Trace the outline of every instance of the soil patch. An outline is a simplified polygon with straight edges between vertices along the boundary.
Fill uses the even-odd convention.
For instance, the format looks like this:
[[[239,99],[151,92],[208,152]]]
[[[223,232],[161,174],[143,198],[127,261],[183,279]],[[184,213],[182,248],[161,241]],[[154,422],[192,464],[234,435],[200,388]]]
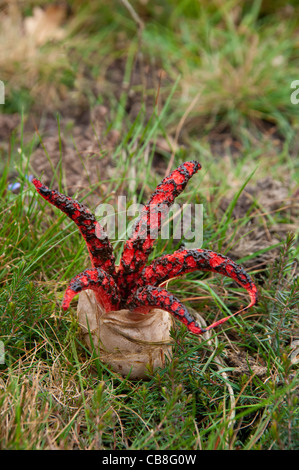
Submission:
[[[298,188],[294,188],[290,191],[290,184],[287,182],[280,182],[270,177],[266,177],[256,182],[256,185],[248,185],[240,196],[234,208],[232,215],[235,220],[250,216],[249,222],[240,227],[234,238],[236,245],[230,248],[228,255],[234,259],[239,259],[253,254],[260,250],[268,248],[284,240],[286,236],[287,232],[296,232],[299,212],[299,193]],[[279,248],[274,248],[244,262],[244,265],[251,268],[262,268],[270,265],[278,255]],[[220,209],[223,212],[227,209],[234,195],[222,198]],[[282,221],[275,224],[268,222],[278,214]],[[293,222],[286,224],[283,220],[284,216]],[[233,223],[228,229],[231,235],[233,232]]]
[[[115,130],[106,131],[106,124],[108,109],[103,106],[97,106],[91,111],[88,121],[75,122],[66,118],[62,119],[60,136],[58,129],[57,122],[54,124],[49,117],[41,142],[36,150],[32,153],[30,162],[36,176],[40,176],[45,184],[50,185],[54,175],[58,176],[62,172],[64,185],[67,189],[68,195],[72,196],[76,193],[85,194],[94,188],[96,194],[100,190],[99,197],[105,195],[105,181],[112,176],[114,167],[111,155],[119,139],[119,133]],[[50,186],[56,190],[57,183],[55,182]],[[68,131],[69,126],[73,127]]]

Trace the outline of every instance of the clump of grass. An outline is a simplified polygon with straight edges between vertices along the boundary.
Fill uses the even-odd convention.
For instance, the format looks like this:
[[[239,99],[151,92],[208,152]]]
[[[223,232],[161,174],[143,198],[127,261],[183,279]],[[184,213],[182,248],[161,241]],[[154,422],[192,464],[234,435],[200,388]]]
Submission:
[[[297,123],[296,107],[290,101],[290,84],[296,78],[297,62],[296,20],[293,15],[286,16],[282,23],[279,10],[264,15],[261,2],[240,6],[239,1],[204,3],[200,6],[187,1],[179,5],[170,1],[158,8],[149,4],[136,6],[136,11],[143,23],[142,31],[121,1],[112,21],[110,3],[84,5],[74,0],[62,26],[64,35],[62,39],[39,44],[23,33],[24,12],[28,16],[33,13],[32,9],[27,13],[14,6],[8,15],[4,11],[1,29],[5,46],[0,57],[2,79],[7,85],[7,111],[19,110],[20,102],[29,106],[35,102],[47,100],[47,108],[55,109],[69,97],[81,106],[87,106],[89,102],[96,102],[108,94],[104,87],[105,75],[108,67],[120,68],[117,59],[122,59],[141,67],[141,75],[147,75],[143,67],[154,59],[157,69],[164,69],[169,79],[160,81],[160,95],[167,93],[174,82],[181,77],[174,102],[165,117],[170,128],[177,122],[193,100],[197,98],[185,121],[185,129],[203,135],[215,128],[220,132],[228,129],[231,134],[246,141],[246,129],[263,127],[266,122],[277,127],[289,137],[293,135],[289,125]],[[118,70],[123,76],[122,87],[127,87],[131,80],[130,71]],[[158,90],[147,90],[147,94],[156,94]],[[137,84],[132,87],[132,92],[141,86]],[[45,2],[45,8],[51,6],[50,2]]]
[[[278,16],[261,16],[261,2],[253,2],[252,6],[241,7],[239,2],[217,2],[217,8],[199,7],[196,12],[192,12],[192,5],[184,4],[179,21],[177,16],[179,8],[173,10],[163,27],[149,21],[144,31],[145,42],[154,56],[159,56],[167,71],[173,77],[181,73],[180,92],[177,96],[180,103],[185,103],[184,110],[193,99],[199,96],[187,120],[188,129],[201,135],[216,127],[220,132],[229,128],[233,135],[241,137],[240,128],[246,127],[250,122],[258,126],[267,121],[285,130],[290,122],[296,121],[296,108],[290,101],[290,84],[296,77],[296,39],[295,35],[296,21],[289,17],[282,23]],[[178,109],[171,119],[177,119],[179,114]]]
[[[269,341],[273,349],[273,353],[279,355],[282,350],[289,344],[289,339],[296,336],[296,331],[295,327],[298,316],[297,308],[299,297],[299,287],[298,262],[296,254],[296,238],[294,234],[288,234],[284,244],[281,249],[279,256],[269,270],[269,276],[266,278],[264,287],[270,295],[265,305],[268,315],[267,329]]]
[[[48,88],[49,96],[49,101],[55,98],[55,93],[59,92],[59,83],[65,71],[68,67],[65,52],[52,45],[48,46],[43,44],[39,44],[35,36],[25,29],[25,23],[26,20],[20,8],[15,4],[9,4],[0,13],[1,20],[0,33],[0,40],[3,45],[0,56],[1,80],[4,81],[6,90],[6,99],[5,108],[7,112],[21,112],[22,106],[26,106],[26,110],[45,92],[45,88],[55,79],[55,88],[52,86]]]

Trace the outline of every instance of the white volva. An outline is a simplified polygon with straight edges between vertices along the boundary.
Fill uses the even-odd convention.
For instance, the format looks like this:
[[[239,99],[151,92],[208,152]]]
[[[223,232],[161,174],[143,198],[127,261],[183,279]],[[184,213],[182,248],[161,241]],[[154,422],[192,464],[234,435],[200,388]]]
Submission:
[[[93,291],[87,290],[80,293],[77,310],[79,323],[82,333],[82,340],[92,352],[93,348],[101,361],[123,376],[128,376],[132,379],[141,379],[146,378],[148,369],[153,370],[164,367],[166,357],[170,360],[172,353],[170,331],[172,324],[172,318],[169,313],[160,309],[153,309],[149,314],[134,313],[128,310],[113,311],[105,313],[96,301]]]

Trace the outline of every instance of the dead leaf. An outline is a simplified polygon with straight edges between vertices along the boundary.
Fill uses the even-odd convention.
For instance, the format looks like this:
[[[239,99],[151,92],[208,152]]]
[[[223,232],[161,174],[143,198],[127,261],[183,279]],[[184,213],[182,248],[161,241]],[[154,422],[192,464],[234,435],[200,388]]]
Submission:
[[[24,30],[26,35],[31,36],[38,45],[45,44],[47,41],[55,39],[56,40],[61,40],[65,35],[65,31],[60,27],[64,20],[66,16],[66,10],[65,6],[61,5],[51,5],[44,9],[39,7],[35,7],[33,11],[33,16],[24,18]]]

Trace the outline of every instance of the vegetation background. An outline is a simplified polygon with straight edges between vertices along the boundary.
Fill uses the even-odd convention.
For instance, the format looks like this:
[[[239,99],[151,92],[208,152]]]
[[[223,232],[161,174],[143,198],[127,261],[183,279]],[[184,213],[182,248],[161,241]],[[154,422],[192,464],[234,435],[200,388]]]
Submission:
[[[6,356],[0,365],[0,449],[147,449],[160,450],[243,449],[298,449],[298,219],[299,197],[298,174],[299,124],[298,105],[291,103],[292,82],[299,79],[299,1],[184,0],[159,2],[144,0],[60,1],[9,0],[0,2],[0,78],[5,86],[5,104],[0,106],[0,339]],[[126,195],[128,203],[144,201],[168,171],[189,158],[201,161],[203,170],[191,180],[179,202],[204,203],[203,247],[226,254],[244,265],[259,288],[259,305],[223,326],[207,340],[190,335],[183,325],[175,323],[173,330],[174,358],[165,368],[138,382],[120,377],[89,354],[80,341],[74,300],[71,310],[62,316],[60,304],[68,280],[88,265],[86,249],[74,225],[47,204],[33,191],[30,174],[88,204],[92,210],[101,202],[115,203],[117,195]],[[204,273],[193,273],[171,282],[169,289],[210,322],[246,303],[244,292],[227,279]],[[158,240],[152,257],[175,250],[178,240]],[[112,241],[118,258],[121,254],[122,240]]]

